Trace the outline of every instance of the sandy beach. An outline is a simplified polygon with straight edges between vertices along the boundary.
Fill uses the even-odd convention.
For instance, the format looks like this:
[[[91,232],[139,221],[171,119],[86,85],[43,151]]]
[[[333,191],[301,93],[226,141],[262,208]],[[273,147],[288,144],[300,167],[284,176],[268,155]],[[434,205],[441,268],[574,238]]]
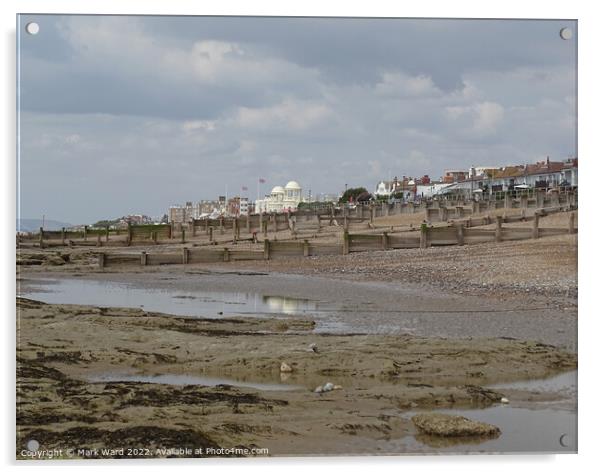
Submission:
[[[62,457],[274,456],[322,454],[399,454],[417,452],[474,452],[488,445],[479,439],[445,439],[421,434],[411,420],[413,413],[449,410],[473,414],[537,408],[562,415],[576,412],[576,394],[554,389],[545,391],[511,386],[512,382],[544,379],[576,370],[576,236],[546,238],[546,251],[539,251],[531,241],[462,247],[364,253],[341,256],[227,264],[196,265],[98,270],[91,256],[63,265],[21,265],[18,274],[18,328],[17,451],[32,438],[49,449],[63,449]],[[247,307],[228,303],[232,295],[261,296],[261,308],[249,312]],[[61,299],[63,285],[80,303],[42,303],[53,298]],[[91,303],[88,293],[107,299],[106,303]],[[325,384],[338,387],[333,391],[314,393]],[[282,362],[292,370],[281,372]],[[471,271],[477,261],[481,271]]]

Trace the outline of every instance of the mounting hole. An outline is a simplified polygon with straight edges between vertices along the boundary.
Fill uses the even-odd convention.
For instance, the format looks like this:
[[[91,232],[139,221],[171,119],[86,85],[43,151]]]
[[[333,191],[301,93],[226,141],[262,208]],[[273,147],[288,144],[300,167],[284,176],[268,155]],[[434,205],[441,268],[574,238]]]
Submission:
[[[37,440],[33,439],[32,439],[28,441],[26,446],[28,450],[34,452],[39,450],[40,446],[39,442]]]
[[[560,37],[564,40],[569,40],[573,37],[573,33],[571,28],[562,28],[560,31]]]
[[[39,24],[35,22],[29,22],[25,27],[26,32],[31,35],[35,35],[38,34],[40,27],[39,29]]]

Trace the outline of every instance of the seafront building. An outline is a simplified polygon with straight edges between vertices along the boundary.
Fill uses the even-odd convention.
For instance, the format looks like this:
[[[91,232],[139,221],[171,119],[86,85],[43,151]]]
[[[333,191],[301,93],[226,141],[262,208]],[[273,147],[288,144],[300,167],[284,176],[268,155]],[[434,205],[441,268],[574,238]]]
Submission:
[[[470,198],[501,191],[520,189],[574,187],[578,187],[578,158],[572,158],[562,161],[552,161],[548,159],[533,164],[515,165],[499,167],[472,167],[467,170],[446,170],[444,176],[438,181],[431,180],[427,175],[417,179],[404,177],[400,180],[396,177],[391,181],[380,181],[376,186],[374,193],[377,197],[394,198],[401,198],[408,201],[418,200],[445,194],[461,194]]]
[[[295,211],[300,203],[304,201],[302,195],[302,187],[295,181],[289,181],[284,187],[280,186],[275,186],[272,190],[270,194],[263,199],[255,201],[255,213],[288,212]]]

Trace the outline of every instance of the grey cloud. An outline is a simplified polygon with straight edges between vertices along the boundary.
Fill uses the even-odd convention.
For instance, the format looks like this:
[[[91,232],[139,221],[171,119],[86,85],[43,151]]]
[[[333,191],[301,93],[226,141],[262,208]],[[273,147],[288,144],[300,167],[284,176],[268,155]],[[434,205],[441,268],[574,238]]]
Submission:
[[[540,22],[226,18],[90,17],[43,17],[40,37],[22,37],[21,64],[21,207],[24,218],[45,215],[70,222],[87,221],[134,212],[162,214],[171,203],[214,197],[225,192],[238,193],[244,185],[254,199],[258,177],[267,179],[266,188],[294,178],[314,193],[340,191],[345,185],[370,187],[390,175],[440,175],[444,169],[532,161],[546,155],[559,159],[575,153],[575,42],[562,42],[557,31],[568,22],[550,21]]]

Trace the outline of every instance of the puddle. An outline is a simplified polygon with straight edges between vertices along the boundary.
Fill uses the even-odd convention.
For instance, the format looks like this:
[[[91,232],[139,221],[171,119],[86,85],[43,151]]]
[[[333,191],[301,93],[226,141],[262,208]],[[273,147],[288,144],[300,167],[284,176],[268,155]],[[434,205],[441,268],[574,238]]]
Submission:
[[[170,374],[156,375],[128,374],[101,374],[88,377],[87,380],[91,382],[137,382],[163,384],[183,386],[188,385],[213,386],[222,385],[230,385],[236,387],[248,388],[265,391],[290,391],[304,389],[300,386],[281,383],[262,383],[242,381],[228,378]]]
[[[492,439],[471,438],[455,439],[420,435],[405,437],[397,441],[398,445],[390,447],[400,452],[416,452],[427,453],[431,452],[476,453],[572,453],[577,451],[577,413],[547,409],[534,410],[509,406],[495,406],[490,408],[461,410],[449,409],[436,410],[440,413],[464,416],[471,419],[496,425],[500,428],[501,434],[498,438]],[[417,413],[413,412],[404,414],[408,419]]]
[[[141,307],[147,310],[185,316],[216,318],[228,316],[254,316],[270,314],[291,316],[296,315],[323,316],[337,309],[338,305],[313,300],[252,293],[201,291],[182,292],[171,290],[137,288],[126,284],[119,284],[89,280],[59,279],[48,279],[46,280],[31,280],[21,287],[21,296],[53,304],[75,304],[120,307]]]
[[[533,392],[559,392],[572,394],[576,394],[577,384],[577,370],[567,372],[551,377],[543,379],[536,379],[489,385],[488,388],[497,389],[504,389],[523,390]]]

